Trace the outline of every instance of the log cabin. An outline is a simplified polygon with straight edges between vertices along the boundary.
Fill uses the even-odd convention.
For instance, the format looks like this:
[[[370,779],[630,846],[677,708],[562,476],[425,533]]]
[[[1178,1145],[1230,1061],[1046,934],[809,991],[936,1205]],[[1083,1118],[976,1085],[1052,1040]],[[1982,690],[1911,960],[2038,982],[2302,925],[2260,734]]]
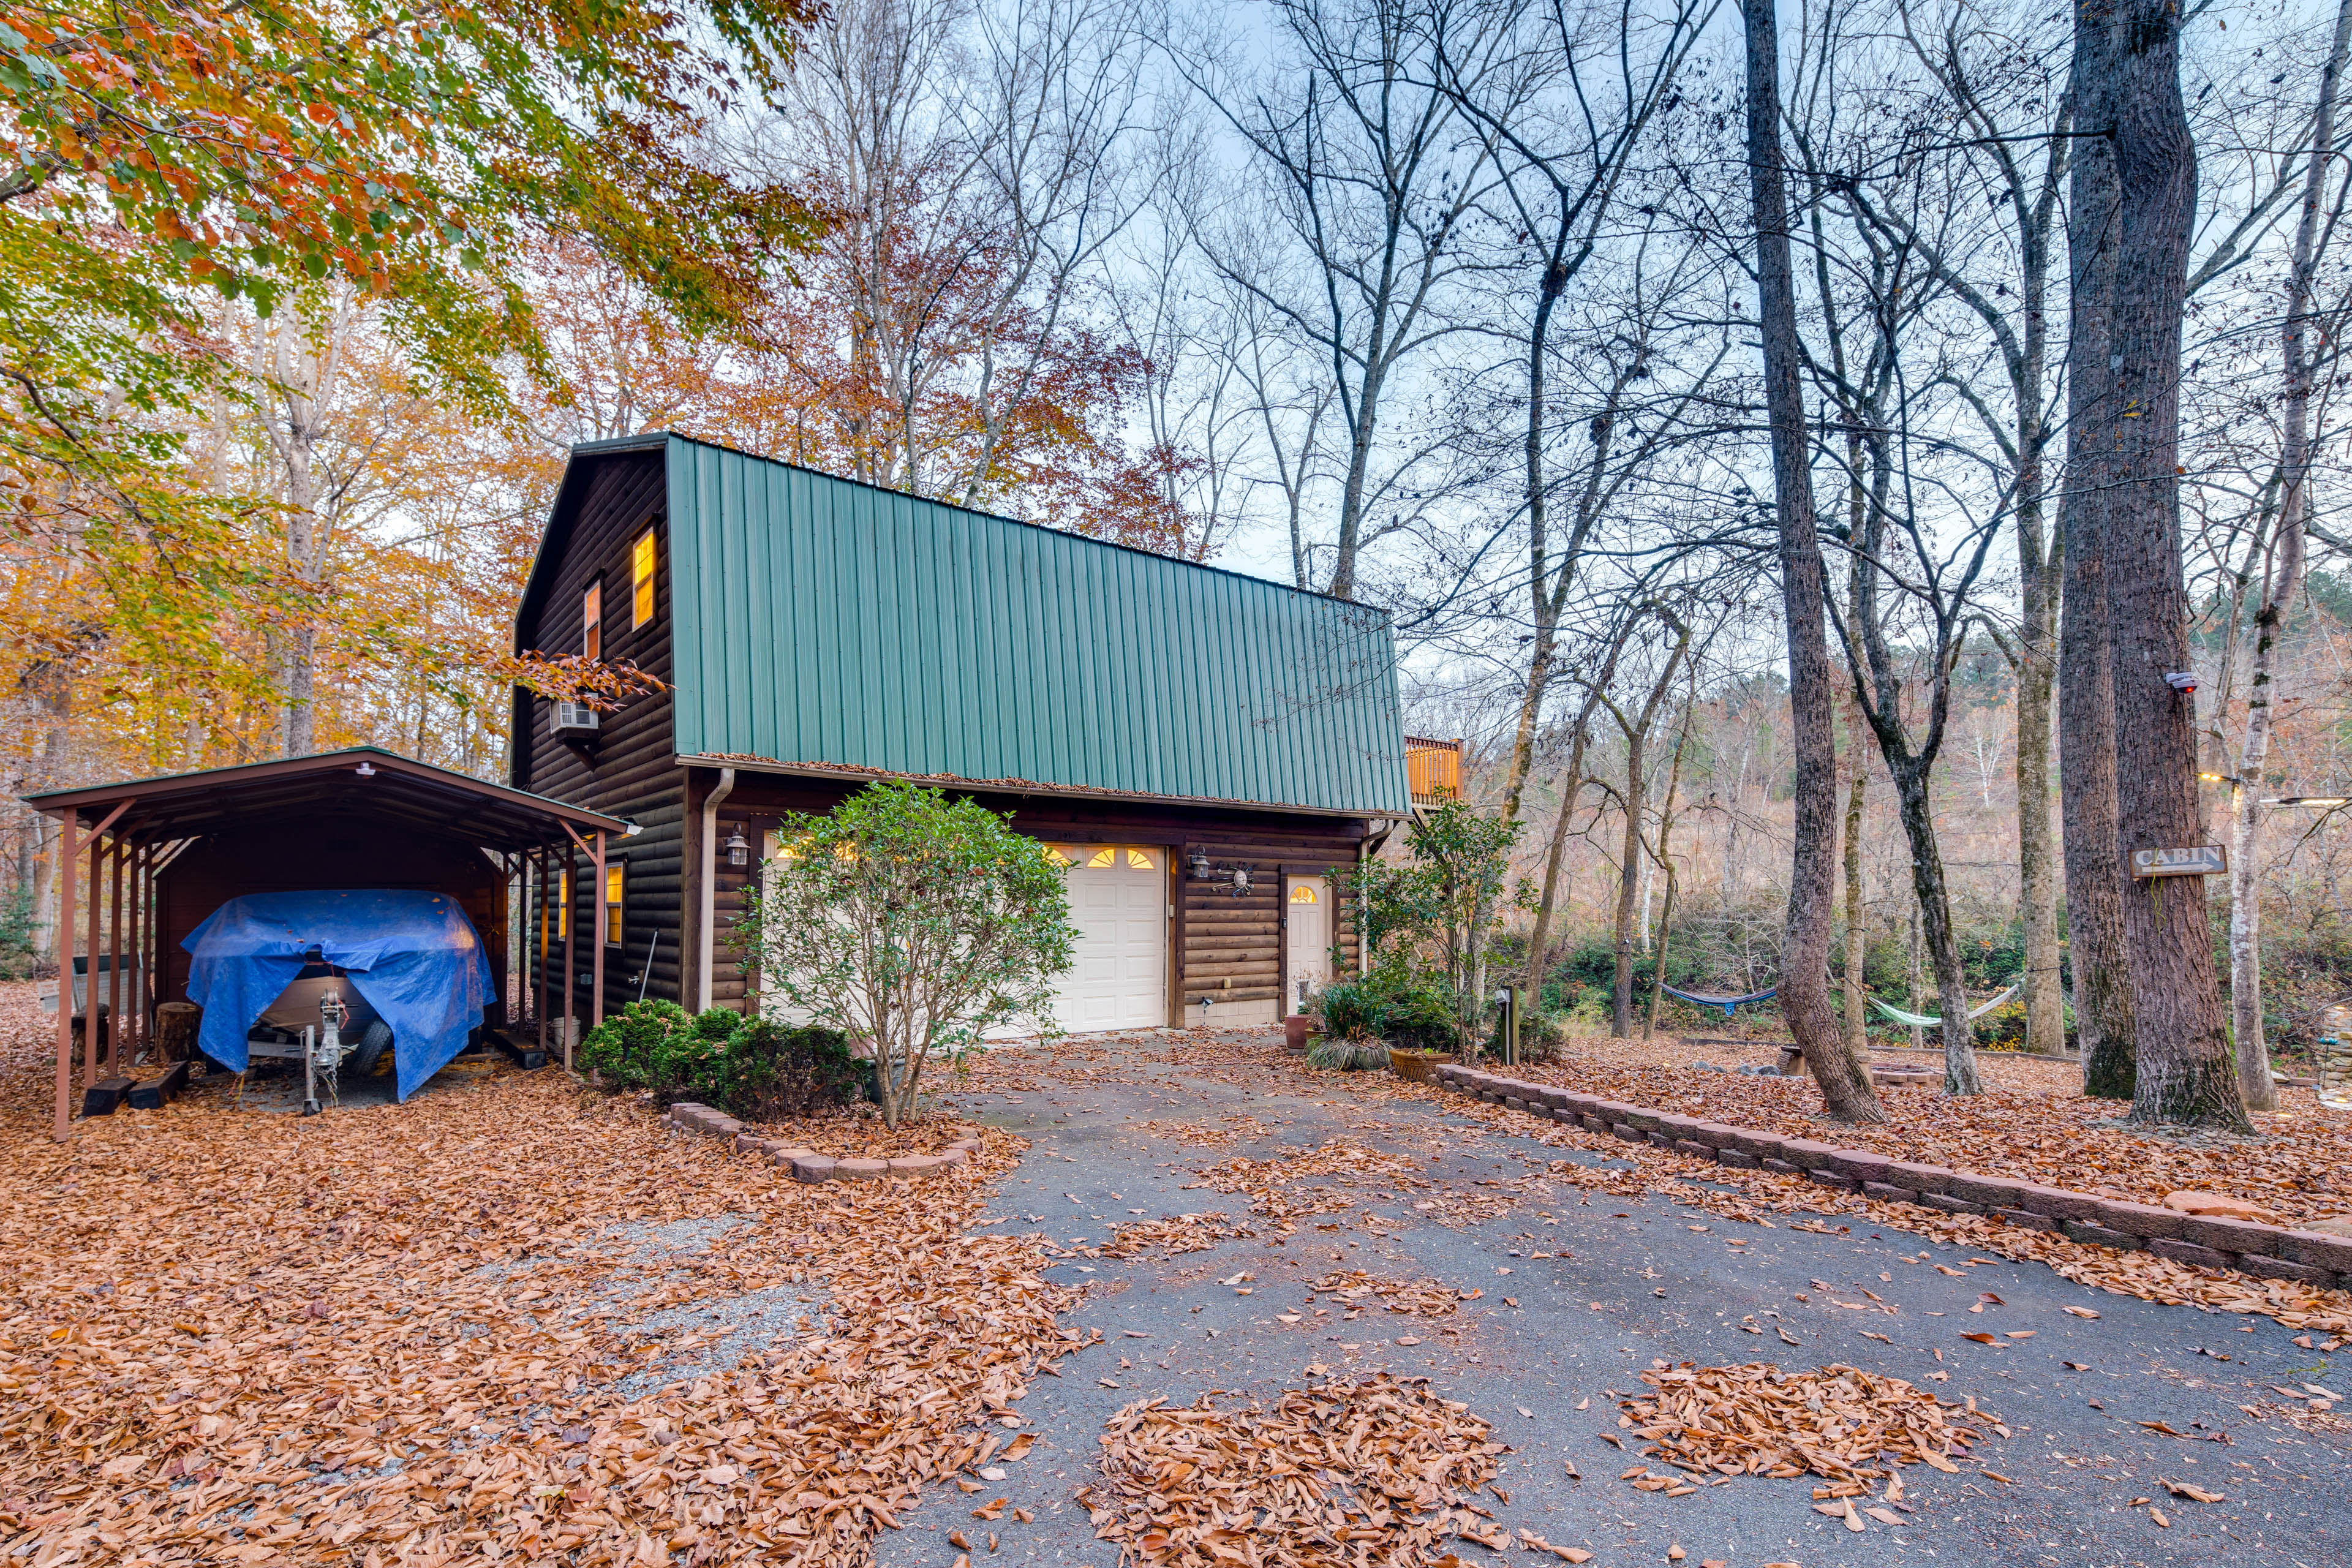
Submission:
[[[1360,964],[1357,932],[1334,875],[1374,852],[1452,758],[1419,742],[1409,778],[1389,618],[1377,609],[1033,523],[966,510],[667,433],[579,445],[571,452],[516,618],[516,652],[625,664],[661,684],[600,710],[514,691],[510,784],[635,824],[593,888],[575,873],[545,880],[552,908],[523,915],[541,1011],[593,1016],[641,995],[741,1009],[747,983],[728,935],[746,887],[792,813],[821,813],[875,779],[911,780],[982,802],[1066,862],[1078,952],[1057,988],[1056,1025],[1071,1032],[1275,1022],[1307,991]],[[603,994],[570,1010],[545,998],[571,921],[604,946]]]

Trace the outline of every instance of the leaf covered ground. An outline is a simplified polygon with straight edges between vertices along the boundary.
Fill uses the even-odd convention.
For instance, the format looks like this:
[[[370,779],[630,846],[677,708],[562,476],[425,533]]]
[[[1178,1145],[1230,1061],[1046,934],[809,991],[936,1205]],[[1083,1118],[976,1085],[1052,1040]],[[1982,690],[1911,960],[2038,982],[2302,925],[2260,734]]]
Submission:
[[[921,1497],[954,1497],[1025,1458],[1031,1380],[1096,1337],[1066,1325],[1077,1291],[1047,1282],[1048,1266],[1335,1236],[1381,1239],[1417,1222],[1458,1236],[1566,1186],[1595,1204],[1657,1195],[1751,1226],[1834,1230],[1843,1215],[2051,1267],[2124,1295],[2267,1315],[2317,1333],[2352,1333],[2352,1299],[2095,1248],[1985,1221],[1872,1205],[1768,1173],[1730,1172],[1366,1073],[1326,1073],[1284,1053],[1267,1031],[1071,1043],[988,1058],[959,1084],[963,1114],[982,1113],[992,1093],[1049,1081],[1082,1125],[1108,1089],[1172,1104],[1154,1073],[1296,1096],[1346,1130],[1267,1159],[1217,1148],[1264,1129],[1245,1111],[1210,1121],[1124,1118],[1181,1165],[1178,1201],[1226,1212],[1142,1217],[1102,1248],[982,1232],[983,1198],[1026,1147],[994,1130],[973,1167],[921,1184],[812,1186],[555,1073],[460,1072],[407,1104],[301,1118],[229,1107],[220,1092],[81,1124],[64,1148],[47,1141],[42,1041],[21,995],[0,993],[0,1552],[29,1563],[567,1562],[573,1564],[866,1563]],[[1131,1562],[1230,1561],[1239,1530],[1287,1561],[1422,1562],[1501,1530],[1475,1501],[1490,1416],[1422,1384],[1304,1363],[1287,1386],[1125,1409],[1106,1429],[1096,1523]],[[1713,1464],[1812,1451],[1859,1469],[1948,1445],[1941,1401],[1906,1383],[1809,1385],[1683,1390],[1673,1379],[1779,1376],[1756,1367],[1673,1368],[1643,1423],[1689,1419],[1650,1459]],[[1462,1279],[1342,1266],[1338,1239],[1276,1323],[1295,1333],[1380,1321],[1394,1346],[1456,1362],[1467,1313],[1520,1302]],[[1486,1132],[1550,1146],[1518,1175],[1443,1174],[1438,1157]],[[1736,1393],[1743,1448],[1714,1456],[1700,1435]],[[1202,1276],[1238,1300],[1262,1287],[1222,1262]],[[1191,1496],[1154,1489],[1154,1474],[1187,1463]],[[982,1510],[991,1543],[1030,1520]],[[1339,1419],[1379,1440],[1328,1446]],[[1572,1562],[1589,1552],[1521,1542]],[[1385,1150],[1352,1135],[1380,1126]]]
[[[1753,1077],[1697,1069],[1658,1058],[1689,1050],[1579,1038],[1552,1064],[1511,1069],[1512,1075],[1643,1106],[1990,1175],[2013,1177],[2138,1202],[2160,1204],[2168,1193],[2187,1188],[2225,1192],[2260,1205],[2282,1223],[2352,1212],[2352,1114],[2321,1107],[2310,1089],[2283,1089],[2280,1111],[2253,1116],[2257,1137],[2177,1139],[2110,1125],[2129,1113],[2128,1102],[2084,1097],[2074,1066],[1979,1052],[1989,1087],[1979,1096],[1954,1099],[1933,1088],[1880,1088],[1889,1121],[1871,1127],[1824,1121],[1820,1092],[1810,1078]],[[1939,1063],[1937,1056],[1906,1056],[1901,1060]]]
[[[551,1072],[493,1072],[397,1106],[300,1118],[226,1108],[218,1095],[82,1123],[64,1147],[47,1138],[37,1047],[21,1006],[0,1096],[0,1539],[31,1563],[518,1562],[855,1563],[922,1483],[985,1461],[1022,1421],[1014,1405],[1038,1369],[1078,1346],[1055,1318],[1072,1293],[1044,1282],[1035,1238],[963,1236],[980,1184],[1016,1158],[1017,1142],[995,1132],[975,1167],[921,1184],[809,1186]]]

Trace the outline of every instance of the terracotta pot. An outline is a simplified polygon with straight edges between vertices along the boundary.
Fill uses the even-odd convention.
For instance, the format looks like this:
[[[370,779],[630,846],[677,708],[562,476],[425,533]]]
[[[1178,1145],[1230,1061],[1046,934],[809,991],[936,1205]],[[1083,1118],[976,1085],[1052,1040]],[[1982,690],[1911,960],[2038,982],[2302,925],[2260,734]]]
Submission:
[[[1303,1052],[1307,1047],[1307,1039],[1317,1021],[1311,1015],[1294,1014],[1285,1019],[1286,1047],[1292,1051]]]

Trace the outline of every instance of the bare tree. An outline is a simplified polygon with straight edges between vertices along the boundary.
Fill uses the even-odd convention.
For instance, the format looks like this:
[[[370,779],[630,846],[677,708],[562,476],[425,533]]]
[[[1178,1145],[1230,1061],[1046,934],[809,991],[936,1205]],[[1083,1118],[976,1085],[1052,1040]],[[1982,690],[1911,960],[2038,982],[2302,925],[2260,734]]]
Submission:
[[[1781,147],[1779,50],[1773,0],[1743,0],[1747,50],[1747,122],[1767,416],[1771,437],[1780,552],[1790,667],[1790,730],[1795,752],[1793,853],[1779,996],[1797,1045],[1813,1071],[1831,1113],[1847,1121],[1877,1121],[1886,1119],[1865,1069],[1847,1050],[1828,997],[1827,964],[1834,921],[1837,826],[1836,766],[1831,710],[1833,696],[1824,621],[1824,570],[1818,539],[1802,388],[1784,159]]]
[[[1171,48],[1181,68],[1242,140],[1265,180],[1265,206],[1203,233],[1277,224],[1297,261],[1292,268],[1266,268],[1212,237],[1211,259],[1234,284],[1255,294],[1326,363],[1345,449],[1327,591],[1343,599],[1357,596],[1363,552],[1386,531],[1378,519],[1405,483],[1412,463],[1381,464],[1391,401],[1433,344],[1465,329],[1452,298],[1472,266],[1463,231],[1492,182],[1496,132],[1467,120],[1454,96],[1439,85],[1439,39],[1444,37],[1448,74],[1483,80],[1495,69],[1504,38],[1485,14],[1467,9],[1435,14],[1401,0],[1277,0],[1269,15],[1283,48],[1276,71],[1255,79],[1225,63],[1229,46]]]
[[[1003,254],[992,290],[970,328],[977,341],[979,440],[961,490],[963,506],[981,505],[998,483],[998,458],[1008,420],[1030,403],[1034,386],[1048,371],[1066,315],[1077,308],[1079,279],[1096,267],[1105,248],[1139,209],[1121,147],[1139,130],[1135,116],[1140,90],[1140,33],[1126,0],[1023,0],[1003,12],[980,11],[985,90],[962,106],[965,141],[978,152],[973,169],[990,194],[996,218],[987,241]]]
[[[1613,976],[1612,1034],[1619,1038],[1630,1037],[1633,1031],[1633,994],[1636,941],[1636,890],[1651,858],[1643,826],[1648,804],[1647,746],[1665,698],[1691,646],[1691,626],[1662,601],[1650,606],[1650,611],[1674,637],[1664,663],[1637,710],[1631,713],[1600,687],[1594,695],[1614,721],[1625,744],[1623,787],[1613,790],[1623,819],[1614,927],[1615,964]]]
[[[1654,122],[1679,93],[1679,79],[1720,0],[1675,0],[1660,16],[1641,22],[1619,6],[1510,2],[1501,28],[1515,50],[1507,69],[1465,78],[1439,38],[1442,80],[1469,117],[1496,137],[1501,206],[1517,232],[1517,269],[1532,273],[1533,290],[1518,330],[1525,380],[1519,502],[1527,532],[1530,642],[1515,738],[1507,765],[1502,811],[1515,817],[1528,773],[1565,612],[1585,542],[1607,503],[1662,446],[1679,412],[1651,421],[1649,437],[1622,438],[1629,404],[1645,399],[1657,322],[1636,298],[1624,338],[1635,350],[1620,355],[1599,407],[1571,407],[1591,433],[1585,461],[1573,480],[1574,508],[1564,542],[1554,542],[1549,514],[1553,485],[1546,457],[1555,441],[1549,379],[1552,331],[1559,303],[1601,248],[1626,181]]]
[[[2202,839],[2193,699],[2167,677],[2189,669],[2188,605],[2178,525],[2180,350],[2197,190],[2196,150],[2179,86],[2179,13],[2163,0],[2118,0],[2116,46],[2105,55],[2116,169],[2117,266],[2112,285],[2110,354],[2117,416],[2104,529],[2109,667],[2115,714],[2116,810],[2123,852],[2191,845]],[[2135,878],[2123,890],[2124,949],[2136,1026],[2136,1121],[2249,1127],[2225,1030],[2201,888]]]
[[[2345,316],[2340,307],[2325,324],[2318,318],[2315,283],[2324,247],[2334,237],[2343,214],[2347,186],[2339,180],[2332,204],[2327,190],[2336,136],[2336,100],[2352,35],[2352,0],[2338,7],[2331,45],[2321,71],[2288,277],[2283,345],[2284,384],[2276,528],[2267,542],[2259,605],[2253,616],[2253,643],[2243,739],[2231,774],[2231,997],[2236,1064],[2242,1091],[2251,1109],[2273,1111],[2278,1102],[2264,1032],[2262,1002],[2259,854],[2263,816],[2261,786],[2273,729],[2273,695],[2287,611],[2302,585],[2311,504],[2313,410],[2319,359],[2335,357],[2326,346]]]
[[[1942,286],[1982,323],[1997,352],[2006,408],[1982,397],[1969,376],[1953,374],[1950,384],[1973,410],[2007,470],[2007,503],[2016,546],[2020,604],[2012,665],[2016,679],[2019,878],[2025,949],[2026,1049],[2054,1055],[2063,1047],[2064,1027],[2056,914],[2059,880],[2051,798],[2052,709],[2057,666],[2057,620],[2063,559],[2049,535],[2047,449],[2052,437],[2049,310],[2063,192],[2073,138],[2073,100],[2054,88],[2039,38],[1990,33],[1986,14],[1973,6],[1950,5],[1931,27],[1906,4],[1901,16],[1906,39],[1971,137],[1971,165],[1980,169],[1989,211],[2010,229],[2008,247],[1948,247],[1934,235],[1911,232],[1921,258]]]
[[[2067,400],[2068,459],[2060,510],[2063,567],[2060,685],[2061,801],[2071,964],[2084,1094],[2099,1098],[2133,1099],[2136,1075],[2135,1023],[2125,955],[2116,778],[2116,720],[2110,658],[2106,511],[2113,500],[2109,474],[2121,410],[2111,353],[2113,293],[2121,245],[2112,97],[2118,19],[2116,5],[2104,0],[2076,9],[2068,91],[2082,134],[2072,159],[2068,222],[2070,270]]]

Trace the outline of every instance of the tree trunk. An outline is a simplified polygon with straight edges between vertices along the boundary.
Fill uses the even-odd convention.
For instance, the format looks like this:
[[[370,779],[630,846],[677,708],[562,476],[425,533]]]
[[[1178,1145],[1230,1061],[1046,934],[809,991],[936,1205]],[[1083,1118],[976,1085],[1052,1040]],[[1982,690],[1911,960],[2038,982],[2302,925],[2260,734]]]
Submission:
[[[1779,996],[1800,1050],[1812,1068],[1831,1114],[1852,1122],[1886,1120],[1868,1076],[1845,1050],[1827,992],[1827,963],[1835,912],[1837,800],[1832,688],[1822,605],[1823,570],[1817,532],[1802,399],[1784,171],[1780,141],[1777,32],[1774,0],[1742,0],[1747,46],[1747,122],[1767,412],[1771,435],[1784,607],[1789,642],[1790,715],[1795,766],[1792,865]]]
[[[2135,1029],[2124,954],[2116,773],[2116,720],[2109,658],[2104,517],[2109,502],[2107,474],[2116,420],[2109,309],[2116,268],[2116,187],[2108,76],[2114,47],[2112,9],[2094,4],[2077,11],[2070,87],[2075,123],[2086,132],[2074,144],[2068,222],[2071,275],[2068,360],[2068,463],[2060,516],[2063,574],[2059,706],[2062,824],[2071,969],[2084,1094],[2098,1098],[2131,1099],[2135,1089]]]
[[[1675,821],[1680,767],[1688,743],[1690,725],[1696,707],[1695,689],[1685,704],[1682,732],[1678,735],[1669,769],[1668,787],[1662,810],[1657,860],[1664,865],[1666,883],[1654,952],[1654,984],[1643,1023],[1643,1039],[1646,1042],[1653,1037],[1660,1006],[1671,935],[1671,923],[1678,879],[1671,855],[1671,836]]]
[[[1645,858],[1641,821],[1644,805],[1642,773],[1646,728],[1629,736],[1625,792],[1622,801],[1624,822],[1614,932],[1615,942],[1612,1035],[1616,1038],[1630,1038],[1633,1027],[1633,983],[1635,962],[1635,917],[1639,868]]]
[[[2335,136],[2335,96],[2352,37],[2352,0],[2343,0],[2322,75],[2290,272],[2284,347],[2285,384],[2281,466],[2282,502],[2263,604],[2257,616],[2245,738],[2236,771],[2231,862],[2231,994],[2236,1064],[2242,1094],[2251,1109],[2270,1112],[2279,1105],[2263,1023],[2258,859],[2263,815],[2262,785],[2273,726],[2272,690],[2285,620],[2303,577],[2311,460],[2310,406],[2315,381],[2312,355],[2314,277],[2318,260],[2320,211]]]
[[[1843,1025],[1847,1051],[1858,1058],[1867,1057],[1867,1005],[1864,990],[1868,938],[1861,843],[1865,801],[1865,754],[1857,733],[1852,751],[1853,773],[1843,822],[1843,900],[1846,929],[1843,973]]]
[[[2024,939],[2025,1049],[2058,1056],[2064,1047],[2064,1003],[2057,917],[2057,849],[2051,797],[2052,711],[2057,654],[2055,617],[2060,559],[2053,561],[2045,518],[2048,489],[2044,384],[2048,353],[2047,303],[2054,200],[2028,205],[2021,193],[2013,196],[2020,233],[2022,321],[2014,386],[2018,555],[2021,584],[2016,758],[2021,918]],[[2061,132],[2072,123],[2062,116]],[[2055,184],[2043,187],[2054,198]]]
[[[1562,776],[1561,800],[1547,851],[1545,873],[1537,918],[1530,941],[1524,983],[1540,997],[1546,971],[1547,952],[1557,907],[1559,880],[1564,857],[1564,847],[1573,811],[1584,780],[1583,764],[1589,742],[1591,717],[1612,679],[1625,634],[1622,629],[1598,675],[1594,678],[1572,730],[1570,763]]]
[[[1522,789],[1532,766],[1535,738],[1556,647],[1557,626],[1548,549],[1547,509],[1548,494],[1543,459],[1547,405],[1545,366],[1549,322],[1567,279],[1567,268],[1556,257],[1547,259],[1528,337],[1527,380],[1528,400],[1523,446],[1523,500],[1528,518],[1530,565],[1529,593],[1534,625],[1528,668],[1506,779],[1502,814],[1507,819],[1517,817]],[[1561,570],[1573,571],[1572,558]]]
[[[1866,726],[1859,698],[1849,684],[1843,700],[1848,718],[1849,758],[1852,773],[1842,833],[1845,940],[1843,987],[1843,1025],[1847,1051],[1859,1062],[1866,1062],[1868,1050],[1865,984],[1868,935],[1862,847],[1871,747],[1864,743]],[[1863,476],[1865,448],[1859,429],[1850,427],[1847,441],[1849,481],[1848,538],[1860,542],[1866,537],[1869,500]],[[1863,572],[1849,572],[1848,619],[1857,626],[1864,613]]]
[[[1973,1025],[1969,1022],[1964,976],[1952,926],[1948,889],[1934,826],[1927,768],[1900,770],[1895,778],[1898,806],[1912,853],[1915,891],[1920,914],[1921,935],[1936,976],[1946,1062],[1945,1094],[1953,1096],[1974,1095],[1982,1092],[1973,1051]]]
[[[2063,1001],[2057,923],[2056,848],[2050,796],[2051,718],[2055,652],[2048,595],[2040,588],[2041,573],[2021,562],[2021,574],[2028,585],[2016,678],[2018,686],[2016,778],[2021,910],[2024,941],[2025,1049],[2048,1055],[2063,1053],[2064,1037]],[[2038,519],[2033,556],[2040,557]]]
[[[2166,674],[2191,668],[2179,519],[2179,389],[2188,259],[2197,191],[2195,148],[2179,84],[2179,13],[2163,0],[2122,0],[2124,22],[2113,70],[2118,250],[2129,262],[2116,270],[2110,349],[2119,415],[2105,529],[2110,668],[2115,716],[2117,817],[2123,851],[2199,844],[2205,836],[2198,784],[2194,695],[2172,689]],[[2136,1028],[2135,1121],[2250,1127],[2223,1026],[2202,879],[2168,889],[2162,878],[2128,880],[2123,893],[2124,944]]]
[[[1540,998],[1547,968],[1547,951],[1558,905],[1558,887],[1570,821],[1582,783],[1582,761],[1586,740],[1585,728],[1580,722],[1573,742],[1570,763],[1562,776],[1561,799],[1547,850],[1543,885],[1536,921],[1530,939],[1524,983]]]
[[[1663,995],[1671,937],[1671,921],[1675,904],[1678,879],[1674,866],[1669,862],[1666,870],[1666,885],[1654,960],[1653,993],[1648,1002],[1642,1037],[1645,1044],[1653,1037]]]

